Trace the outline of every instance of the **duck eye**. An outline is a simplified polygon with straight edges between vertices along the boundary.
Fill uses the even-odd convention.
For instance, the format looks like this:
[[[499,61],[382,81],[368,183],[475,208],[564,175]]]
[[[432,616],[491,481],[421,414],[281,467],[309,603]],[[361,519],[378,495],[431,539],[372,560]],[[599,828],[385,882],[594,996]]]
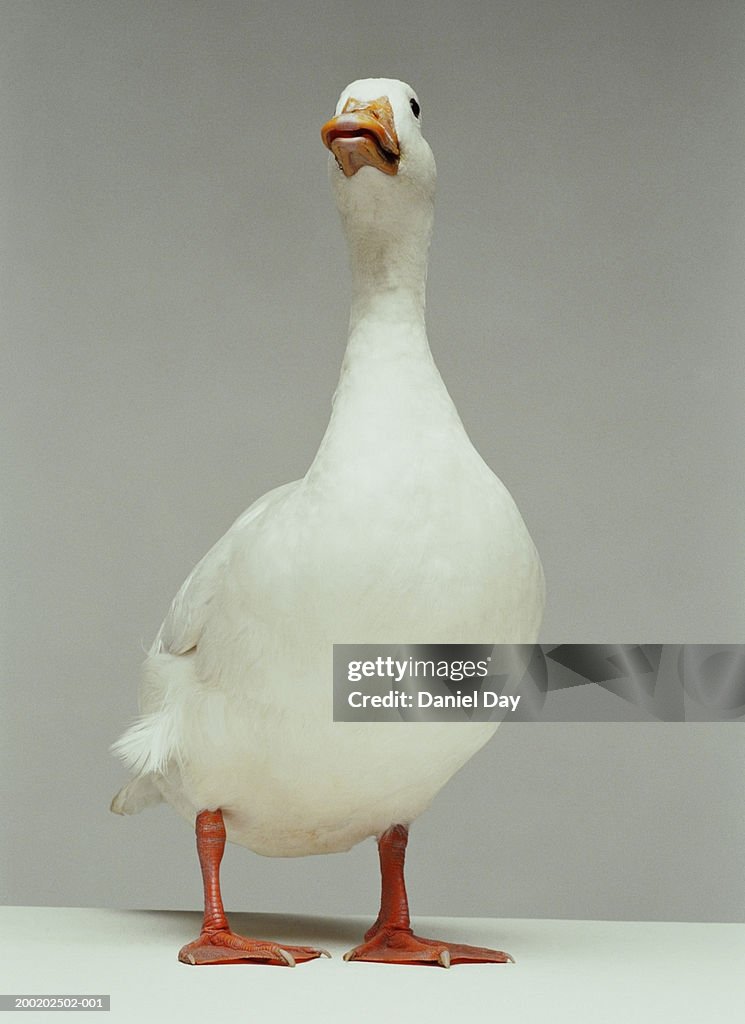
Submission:
[[[414,116],[418,119],[420,115],[420,106],[416,99],[412,97],[410,100],[410,105]]]

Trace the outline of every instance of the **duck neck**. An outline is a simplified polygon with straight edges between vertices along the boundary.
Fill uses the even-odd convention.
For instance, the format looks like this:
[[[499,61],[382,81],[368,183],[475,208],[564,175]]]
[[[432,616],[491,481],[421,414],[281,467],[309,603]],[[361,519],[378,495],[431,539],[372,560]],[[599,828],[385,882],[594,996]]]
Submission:
[[[443,435],[462,437],[464,430],[430,353],[425,326],[425,292],[428,236],[416,246],[411,239],[399,242],[395,236],[380,237],[369,231],[359,245],[351,238],[352,296],[349,336],[329,425],[308,476],[309,482],[351,474],[363,490],[377,485],[382,478],[418,464],[431,448],[447,450]],[[360,466],[366,468],[360,479]]]
[[[364,358],[366,352],[376,360],[401,354],[429,355],[425,324],[425,296],[429,231],[424,238],[419,231],[415,237],[366,232],[363,237],[349,236],[352,278],[352,295],[349,326],[349,340],[343,368],[348,369],[351,361]]]
[[[350,258],[352,286],[348,357],[354,354],[366,336],[378,349],[390,343],[397,347],[407,337],[411,347],[427,351],[424,315],[428,255],[433,223],[434,204],[432,196],[417,190],[413,184],[402,179],[392,191],[390,181],[370,173],[365,180],[348,182],[337,198]]]
[[[426,273],[427,269],[426,252],[407,252],[405,246],[388,243],[376,252],[367,247],[352,252],[352,297],[350,315],[350,340],[363,323],[372,322],[387,324],[404,322],[409,325],[419,325],[424,329]]]

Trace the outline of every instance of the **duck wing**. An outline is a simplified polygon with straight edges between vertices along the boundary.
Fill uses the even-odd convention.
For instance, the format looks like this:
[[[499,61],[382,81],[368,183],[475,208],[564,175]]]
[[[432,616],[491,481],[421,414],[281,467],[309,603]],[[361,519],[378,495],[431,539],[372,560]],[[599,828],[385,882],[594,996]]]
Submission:
[[[162,624],[143,667],[139,693],[140,716],[112,746],[112,750],[136,776],[115,798],[111,809],[119,813],[133,813],[160,798],[157,782],[173,762],[179,762],[185,720],[196,696],[213,682],[204,664],[197,670],[201,641],[209,624],[220,611],[218,600],[241,534],[299,483],[293,482],[269,491],[237,519],[226,533],[198,563],[181,586]]]
[[[175,597],[156,637],[150,652],[151,656],[163,653],[179,656],[189,654],[196,649],[208,619],[212,604],[225,573],[228,568],[235,536],[261,515],[283,495],[299,483],[295,481],[276,488],[261,497],[235,521],[226,533],[207,553],[194,568],[182,585]]]

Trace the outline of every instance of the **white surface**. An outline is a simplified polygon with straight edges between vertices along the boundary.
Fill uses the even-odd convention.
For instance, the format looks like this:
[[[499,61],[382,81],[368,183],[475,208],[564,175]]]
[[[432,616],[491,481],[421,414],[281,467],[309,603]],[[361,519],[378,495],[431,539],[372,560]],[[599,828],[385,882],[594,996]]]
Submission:
[[[358,942],[369,921],[361,918],[289,918],[276,915],[231,915],[232,927],[247,934],[327,947],[334,956],[291,968],[250,965],[230,965],[191,968],[176,961],[179,947],[197,935],[200,917],[197,913],[13,907],[0,909],[0,971],[2,991],[23,994],[111,994],[111,1020],[197,1021],[210,1019],[257,1021],[477,1020],[485,1018],[518,1024],[587,1020],[605,1024],[653,1021],[731,1021],[745,1010],[745,926],[730,924],[688,924],[432,918],[415,920],[415,931],[424,935],[504,948],[517,959],[514,965],[461,965],[447,969],[343,962],[341,955]]]

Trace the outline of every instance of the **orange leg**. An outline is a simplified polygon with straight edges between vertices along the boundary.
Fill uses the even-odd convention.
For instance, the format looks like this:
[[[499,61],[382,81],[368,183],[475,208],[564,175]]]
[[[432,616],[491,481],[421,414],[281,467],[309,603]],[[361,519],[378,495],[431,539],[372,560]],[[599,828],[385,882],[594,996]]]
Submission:
[[[331,956],[327,951],[310,947],[284,946],[265,940],[249,939],[231,932],[224,910],[220,890],[219,869],[225,847],[226,833],[222,814],[219,809],[215,811],[204,810],[196,817],[196,831],[197,847],[204,885],[204,916],[200,937],[183,947],[179,953],[179,961],[190,964],[222,964],[235,962],[266,963],[290,966],[322,956]]]
[[[502,963],[513,960],[509,955],[500,951],[424,938],[415,935],[411,929],[404,875],[405,854],[408,838],[408,828],[402,825],[394,825],[378,839],[381,873],[381,907],[376,922],[365,935],[363,943],[345,955],[344,960],[359,960],[384,963],[415,964],[438,964],[445,967],[458,963]]]

